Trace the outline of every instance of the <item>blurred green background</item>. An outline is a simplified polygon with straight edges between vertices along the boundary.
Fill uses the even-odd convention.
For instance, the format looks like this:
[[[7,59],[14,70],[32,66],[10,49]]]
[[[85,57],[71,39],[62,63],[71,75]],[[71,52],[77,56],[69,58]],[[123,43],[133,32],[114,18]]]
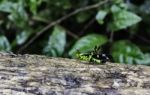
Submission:
[[[92,50],[96,46],[101,46],[103,51],[112,55],[115,62],[129,64],[137,64],[150,65],[150,0],[0,0],[0,51],[11,51],[11,52],[24,54],[25,53],[34,54],[38,54],[56,57],[63,57],[74,58],[74,53],[75,55],[77,48],[81,52],[87,52]]]

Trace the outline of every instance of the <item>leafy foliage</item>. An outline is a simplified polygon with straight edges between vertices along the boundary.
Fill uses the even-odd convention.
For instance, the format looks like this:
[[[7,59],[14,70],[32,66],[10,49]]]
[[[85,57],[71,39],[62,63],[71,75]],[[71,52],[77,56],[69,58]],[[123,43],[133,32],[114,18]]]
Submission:
[[[150,65],[150,54],[148,52],[146,55],[145,53],[142,57],[142,59],[136,59],[136,63],[139,64],[146,65]]]
[[[143,54],[141,50],[135,45],[128,41],[119,41],[115,43],[114,42],[112,49],[112,53],[113,57],[115,60],[116,61],[122,63],[135,64],[137,58],[138,59],[142,59],[143,58]],[[121,47],[118,47],[119,46]]]
[[[31,33],[27,31],[23,31],[19,33],[16,35],[16,40],[18,45],[20,45],[24,43],[27,39]]]
[[[124,11],[115,12],[113,15],[113,22],[109,24],[109,26],[110,30],[115,31],[119,30],[124,29],[137,23],[142,20],[141,19],[141,18],[133,13],[131,12],[130,12],[123,10]]]
[[[103,24],[105,22],[103,21],[106,16],[108,12],[103,10],[101,10],[97,13],[96,17],[96,21],[97,20],[99,24]]]
[[[9,42],[5,36],[0,36],[0,50],[3,51],[10,51],[11,49],[10,43]]]
[[[61,56],[63,53],[65,47],[66,41],[66,31],[65,33],[66,30],[60,26],[55,26],[53,31],[52,35],[49,36],[49,39],[47,45],[44,47],[43,52],[45,54],[51,56]]]
[[[115,43],[114,44],[112,48],[112,52],[113,58],[114,58],[116,62],[131,64],[147,64],[147,66],[150,62],[149,58],[148,60],[149,55],[147,54],[143,55],[145,54],[138,48],[139,47],[135,45],[128,41],[119,41]],[[117,46],[124,46],[126,47],[121,47],[121,48]]]
[[[17,52],[23,47],[27,47],[20,52],[23,53],[36,53],[33,51],[38,51],[38,54],[44,54],[50,56],[69,57],[73,58],[76,50],[80,50],[82,53],[87,52],[91,50],[96,46],[104,46],[104,49],[108,50],[108,52],[114,56],[115,62],[125,63],[132,64],[139,64],[150,65],[149,56],[150,58],[150,38],[149,40],[150,30],[149,26],[150,24],[150,10],[149,12],[150,0],[144,0],[139,3],[138,0],[108,0],[99,6],[96,5],[105,1],[105,0],[52,0],[1,0],[0,3],[0,51],[10,51]],[[97,6],[91,9],[91,5]],[[27,44],[33,40],[33,42],[29,45]],[[48,31],[52,31],[51,35]],[[63,21],[62,18],[67,18]],[[79,11],[83,9],[85,11]],[[50,29],[53,28],[53,30]]]

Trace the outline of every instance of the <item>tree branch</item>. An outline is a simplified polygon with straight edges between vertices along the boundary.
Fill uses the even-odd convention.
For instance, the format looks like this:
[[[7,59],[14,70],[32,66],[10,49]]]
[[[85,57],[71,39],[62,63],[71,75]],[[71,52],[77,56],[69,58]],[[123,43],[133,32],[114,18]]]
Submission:
[[[59,58],[49,57],[37,55],[31,55],[27,54],[23,55],[16,55],[12,53],[10,53],[0,52],[0,91],[1,95],[150,95],[150,66],[134,65],[129,64],[117,63],[111,63],[107,62],[107,63],[102,65],[94,64],[90,64],[86,61],[82,62],[79,60],[63,58]]]
[[[45,33],[45,31],[46,31],[50,28],[57,24],[58,24],[72,16],[80,12],[85,11],[96,8],[108,2],[109,1],[111,0],[106,0],[101,2],[100,2],[93,5],[88,6],[81,8],[78,9],[74,11],[67,15],[66,15],[59,19],[55,21],[54,21],[46,26],[40,31],[36,33],[34,37],[30,39],[27,43],[18,50],[18,54],[19,53],[21,52],[25,49],[38,38],[41,34]]]

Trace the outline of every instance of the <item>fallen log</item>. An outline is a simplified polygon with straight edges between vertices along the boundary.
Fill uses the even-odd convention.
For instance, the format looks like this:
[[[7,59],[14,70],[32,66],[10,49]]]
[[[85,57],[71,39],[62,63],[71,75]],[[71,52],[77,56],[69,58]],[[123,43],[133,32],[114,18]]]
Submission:
[[[9,53],[0,53],[0,95],[150,95],[150,67],[146,66],[138,65],[131,65],[111,63],[107,63],[103,65],[89,64],[87,63],[89,62],[82,62],[78,60],[73,59],[48,57],[39,55],[17,55]]]

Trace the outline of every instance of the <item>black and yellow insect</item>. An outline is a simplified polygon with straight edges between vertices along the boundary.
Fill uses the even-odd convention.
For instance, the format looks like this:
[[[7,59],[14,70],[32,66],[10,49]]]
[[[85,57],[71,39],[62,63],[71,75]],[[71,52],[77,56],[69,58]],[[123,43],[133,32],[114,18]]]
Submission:
[[[112,60],[112,56],[108,54],[102,53],[100,47],[95,47],[94,50],[87,53],[80,53],[80,52],[78,49],[76,54],[77,58],[79,58],[81,60],[90,62],[99,64],[104,63],[108,62],[106,61],[111,61]]]

